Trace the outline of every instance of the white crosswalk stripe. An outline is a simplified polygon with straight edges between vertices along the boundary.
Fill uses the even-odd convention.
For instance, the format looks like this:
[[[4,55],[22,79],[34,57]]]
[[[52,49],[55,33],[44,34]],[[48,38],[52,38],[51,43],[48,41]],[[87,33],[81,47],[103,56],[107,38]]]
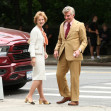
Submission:
[[[91,98],[94,99],[92,98],[97,99],[111,99],[111,86],[110,88],[109,83],[104,83],[106,84],[102,83],[101,83],[99,87],[99,85],[97,86],[84,86],[79,89],[81,89],[80,92],[81,93],[80,98]]]
[[[107,87],[99,86],[85,86],[81,88],[93,89],[111,89],[111,87]]]
[[[94,99],[109,99],[107,100],[111,99],[111,89],[110,87],[107,87],[106,88],[103,86],[84,86],[80,87],[80,96],[78,97],[82,98],[91,99],[89,98]],[[54,97],[58,96],[56,97],[60,96],[59,92],[57,88],[44,88],[44,90],[49,92],[53,91],[57,91],[57,93],[44,93],[45,96],[50,96]],[[108,86],[110,85],[108,83],[105,83],[105,85],[108,84]],[[109,89],[110,89],[110,90],[106,90]],[[35,94],[38,95],[40,94]]]

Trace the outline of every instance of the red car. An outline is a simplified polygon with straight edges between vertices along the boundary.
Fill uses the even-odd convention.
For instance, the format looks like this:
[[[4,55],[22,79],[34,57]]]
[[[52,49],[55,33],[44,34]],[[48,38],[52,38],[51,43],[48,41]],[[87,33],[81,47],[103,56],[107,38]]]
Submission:
[[[28,45],[27,41],[29,38],[29,33],[24,32],[16,30],[5,28],[0,27],[0,76],[2,77],[3,81],[3,86],[9,89],[16,89],[20,88],[26,84],[26,82],[31,80],[31,75],[32,67],[31,62],[30,55],[28,51],[28,49],[29,45]]]

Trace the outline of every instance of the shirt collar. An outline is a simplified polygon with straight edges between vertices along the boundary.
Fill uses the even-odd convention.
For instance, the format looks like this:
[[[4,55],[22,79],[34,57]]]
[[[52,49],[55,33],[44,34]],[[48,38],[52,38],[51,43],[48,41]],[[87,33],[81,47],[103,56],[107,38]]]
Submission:
[[[74,20],[74,19],[70,22],[70,26],[71,26]],[[64,25],[67,25],[68,23],[69,22],[64,22]]]

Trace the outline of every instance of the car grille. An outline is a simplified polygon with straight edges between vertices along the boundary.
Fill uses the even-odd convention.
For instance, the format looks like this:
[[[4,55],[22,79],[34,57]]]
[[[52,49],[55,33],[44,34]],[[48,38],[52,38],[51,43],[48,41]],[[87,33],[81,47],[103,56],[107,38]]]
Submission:
[[[31,70],[32,68],[32,66],[30,65],[26,65],[28,66],[20,66],[15,68],[15,72],[22,71]]]
[[[25,52],[27,53],[17,54],[13,54],[14,59],[17,60],[26,59],[30,58],[30,56],[29,52]]]
[[[0,69],[0,75],[2,75],[6,73],[7,72],[6,69]]]
[[[21,61],[23,60],[24,61],[24,58],[25,60],[30,60],[30,53],[28,52],[28,47],[30,46],[27,44],[26,45],[21,45],[22,44],[13,47],[13,51],[19,52],[18,53],[13,53],[13,58],[14,58],[14,60]],[[19,53],[20,52],[20,53]],[[21,53],[22,52],[22,53]]]
[[[29,45],[28,44],[24,45],[19,44],[21,45],[14,46],[13,50],[21,50],[28,49]]]

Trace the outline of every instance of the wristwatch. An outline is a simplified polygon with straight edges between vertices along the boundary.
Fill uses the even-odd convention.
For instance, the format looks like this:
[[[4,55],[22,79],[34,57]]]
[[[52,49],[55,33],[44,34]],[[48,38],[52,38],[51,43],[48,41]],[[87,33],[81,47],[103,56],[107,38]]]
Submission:
[[[82,52],[81,48],[80,47],[79,50],[81,54]]]

